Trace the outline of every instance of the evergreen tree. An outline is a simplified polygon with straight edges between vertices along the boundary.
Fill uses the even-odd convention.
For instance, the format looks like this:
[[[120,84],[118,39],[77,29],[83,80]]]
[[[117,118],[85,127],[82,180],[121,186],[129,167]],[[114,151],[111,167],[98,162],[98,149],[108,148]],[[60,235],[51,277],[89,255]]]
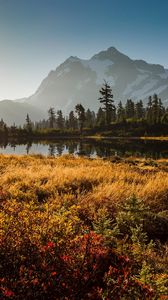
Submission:
[[[77,113],[79,124],[80,131],[82,134],[83,128],[83,127],[85,120],[85,111],[84,107],[80,104],[77,104],[75,107],[75,112]]]
[[[69,128],[74,130],[75,129],[77,128],[77,120],[74,114],[74,111],[70,111],[69,116],[69,118],[68,122],[69,120],[68,124]]]
[[[49,123],[49,127],[51,128],[55,128],[54,127],[56,121],[56,118],[55,111],[53,107],[50,107],[48,111],[49,118],[48,119]]]
[[[64,127],[65,121],[63,115],[62,110],[58,110],[57,113],[56,123],[58,128],[61,129],[65,128]]]
[[[135,104],[135,113],[136,119],[140,119],[144,118],[144,109],[142,100],[141,100]]]
[[[168,124],[168,108],[166,109],[165,110],[165,111],[162,117],[161,122],[163,124]]]
[[[155,94],[153,95],[152,104],[152,122],[153,124],[157,124],[158,123],[159,113],[159,100],[157,94]]]
[[[3,127],[4,133],[4,135],[7,139],[8,133],[8,128],[5,122],[4,124],[4,129]]]
[[[14,135],[15,135],[17,131],[17,127],[14,122],[13,124],[10,128],[11,130],[11,134]]]
[[[160,98],[159,97],[158,106],[158,122],[160,125],[163,115],[164,117],[165,111],[165,109]]]
[[[129,119],[133,119],[135,116],[135,106],[134,102],[130,99],[127,99],[126,105],[125,106],[125,110],[126,118]]]
[[[6,139],[8,135],[8,129],[6,124],[1,117],[0,124],[0,134],[2,134]]]
[[[27,114],[26,119],[26,130],[29,132],[33,131],[32,130],[32,124],[31,120],[29,116],[29,114]]]
[[[95,116],[94,112],[90,111],[90,109],[88,109],[85,114],[85,124],[87,128],[93,128],[94,126],[95,118]]]
[[[152,122],[152,98],[153,97],[149,96],[147,105],[146,114],[146,118],[148,123],[151,124]]]
[[[123,107],[121,100],[118,104],[117,109],[117,122],[119,122],[119,123],[124,121],[125,119],[125,111]]]
[[[115,105],[111,113],[111,120],[112,122],[116,122],[117,115],[116,114],[116,108]]]
[[[69,124],[69,120],[68,116],[66,116],[64,122],[64,126],[67,130],[68,129],[70,128]]]
[[[0,124],[0,129],[3,129],[5,124],[2,118],[1,117]]]
[[[146,112],[147,120],[149,124],[160,124],[163,116],[165,112],[165,109],[162,103],[161,99],[159,99],[157,94],[154,94],[152,98],[151,95],[148,99],[148,102]]]
[[[93,126],[91,127],[94,127],[96,122],[96,115],[94,111],[91,111],[92,117]]]
[[[105,114],[101,107],[100,107],[97,113],[96,120],[96,125],[99,126],[104,126],[105,124]]]
[[[104,104],[102,109],[105,111],[105,121],[106,125],[109,125],[111,123],[112,117],[114,114],[115,109],[113,97],[112,92],[112,90],[109,84],[105,81],[102,87],[99,92],[100,92],[101,96],[99,99],[100,103]]]

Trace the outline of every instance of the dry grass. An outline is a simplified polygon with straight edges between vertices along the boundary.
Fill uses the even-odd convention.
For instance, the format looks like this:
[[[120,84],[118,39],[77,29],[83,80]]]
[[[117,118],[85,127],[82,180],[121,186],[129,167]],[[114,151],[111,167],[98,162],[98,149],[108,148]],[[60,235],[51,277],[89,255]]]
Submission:
[[[141,139],[146,140],[153,140],[164,141],[168,141],[168,136],[160,136],[154,137],[150,136],[152,137],[141,137]]]
[[[168,205],[168,161],[164,159],[159,161],[131,158],[124,160],[115,157],[111,161],[99,159],[76,158],[72,156],[64,156],[57,158],[38,156],[22,156],[0,155],[0,261],[0,298],[5,299],[3,295],[8,295],[13,299],[77,299],[69,294],[77,280],[78,284],[74,289],[80,290],[85,278],[91,278],[95,285],[95,278],[90,270],[95,269],[95,256],[100,255],[101,259],[108,248],[107,253],[113,253],[122,259],[124,255],[130,267],[130,276],[126,290],[126,295],[132,295],[129,282],[134,278],[139,278],[139,283],[135,287],[135,296],[142,285],[150,292],[152,285],[154,298],[143,297],[143,299],[164,299],[159,296],[166,296],[168,291],[168,283],[167,237],[168,221],[167,217]],[[124,202],[128,205],[127,199],[134,194],[141,199],[139,207],[130,214],[131,210],[125,215]],[[94,256],[93,264],[88,255],[87,273],[81,270],[88,254],[88,246],[81,245],[81,240],[88,236],[88,245],[91,239],[95,248],[90,250]],[[154,238],[157,244],[150,244],[145,240],[140,241],[143,236],[140,225],[142,220],[144,229],[149,239]],[[113,292],[118,288],[118,277],[113,287],[111,287],[109,299],[120,299],[120,296],[113,296]],[[148,279],[147,286],[143,276],[147,272],[146,265],[154,270],[147,273]],[[103,259],[101,265],[98,265],[98,271],[106,264],[107,258]],[[84,299],[105,299],[96,296],[88,298],[89,293]],[[104,270],[100,282],[104,282],[106,274]],[[115,227],[117,223],[120,231],[119,237]],[[55,279],[59,281],[65,285],[55,284]],[[61,290],[67,297],[60,297]],[[98,240],[101,236],[100,245],[98,248]],[[60,276],[52,278],[54,273]],[[136,295],[134,299],[142,299]],[[114,281],[116,275],[111,275]],[[89,286],[84,284],[84,290]],[[66,283],[70,284],[69,291]],[[148,205],[151,210],[146,211]],[[64,270],[71,272],[64,274]],[[119,293],[122,286],[119,284]],[[116,265],[120,269],[121,265]]]
[[[167,160],[161,160],[157,162],[132,159],[126,161],[112,162],[99,159],[75,158],[72,156],[65,156],[58,158],[47,158],[40,156],[7,156],[0,155],[0,167],[1,173],[0,190],[7,194],[10,199],[23,200],[33,200],[44,201],[57,195],[70,194],[74,195],[84,203],[97,205],[100,206],[102,201],[107,202],[109,206],[115,206],[122,202],[133,194],[142,199],[156,211],[168,210],[168,164]]]

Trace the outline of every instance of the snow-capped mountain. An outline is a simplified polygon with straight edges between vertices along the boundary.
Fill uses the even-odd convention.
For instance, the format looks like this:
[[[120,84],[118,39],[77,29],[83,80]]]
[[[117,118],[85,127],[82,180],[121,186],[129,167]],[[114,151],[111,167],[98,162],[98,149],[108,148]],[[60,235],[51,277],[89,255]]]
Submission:
[[[99,99],[99,90],[105,78],[112,87],[115,102],[117,103],[120,99],[124,102],[129,98],[136,100],[146,100],[149,95],[156,93],[161,97],[163,102],[168,100],[168,71],[162,65],[149,64],[142,60],[133,60],[121,53],[116,48],[112,47],[95,55],[90,60],[84,60],[77,57],[70,57],[54,71],[51,71],[48,76],[44,80],[34,95],[27,99],[28,103],[38,106],[46,110],[50,105],[58,109],[60,108],[66,111],[72,110],[77,103],[82,103],[86,108],[97,109],[99,106],[98,97]]]
[[[133,60],[121,53],[116,48],[112,47],[95,55],[91,58],[87,60],[81,59],[77,57],[70,57],[53,71],[50,72],[33,95],[25,99],[7,102],[5,100],[0,102],[0,119],[1,117],[9,124],[14,122],[17,124],[23,124],[27,113],[29,113],[32,120],[39,120],[40,118],[47,117],[47,112],[50,106],[56,109],[61,109],[65,112],[68,112],[73,109],[77,103],[82,103],[86,109],[87,108],[97,110],[100,105],[98,100],[99,96],[99,90],[105,79],[110,85],[111,85],[115,103],[117,104],[119,100],[126,102],[127,99],[138,100],[143,99],[141,100],[147,101],[148,96],[157,93],[167,107],[168,103],[168,70],[162,66],[157,64],[150,64],[142,60]]]

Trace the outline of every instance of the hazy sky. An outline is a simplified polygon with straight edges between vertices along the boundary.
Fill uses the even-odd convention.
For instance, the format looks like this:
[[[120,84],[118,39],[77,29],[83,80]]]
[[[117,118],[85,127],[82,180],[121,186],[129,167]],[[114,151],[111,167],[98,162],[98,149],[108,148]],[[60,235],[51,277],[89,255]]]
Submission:
[[[54,69],[67,58],[71,55],[78,56],[82,58],[89,58],[94,54],[111,46],[115,47],[132,58],[140,58],[152,63],[158,63],[163,65],[168,68],[168,0],[0,0],[0,99],[13,99],[28,96],[35,92],[41,81],[48,74],[51,69]]]

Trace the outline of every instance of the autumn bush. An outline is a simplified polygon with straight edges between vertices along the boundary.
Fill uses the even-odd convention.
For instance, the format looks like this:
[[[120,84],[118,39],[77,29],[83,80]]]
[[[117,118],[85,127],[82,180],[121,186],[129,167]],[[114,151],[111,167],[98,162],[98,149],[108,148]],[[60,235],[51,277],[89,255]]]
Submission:
[[[113,162],[96,159],[76,158],[72,156],[67,156],[56,158],[37,156],[0,156],[0,161],[1,178],[0,185],[0,299],[82,299],[128,299],[132,300],[151,299],[166,299],[168,292],[168,248],[167,239],[168,219],[167,215],[168,177],[165,161],[159,161],[151,166],[144,159],[137,160],[131,165],[129,160]]]

